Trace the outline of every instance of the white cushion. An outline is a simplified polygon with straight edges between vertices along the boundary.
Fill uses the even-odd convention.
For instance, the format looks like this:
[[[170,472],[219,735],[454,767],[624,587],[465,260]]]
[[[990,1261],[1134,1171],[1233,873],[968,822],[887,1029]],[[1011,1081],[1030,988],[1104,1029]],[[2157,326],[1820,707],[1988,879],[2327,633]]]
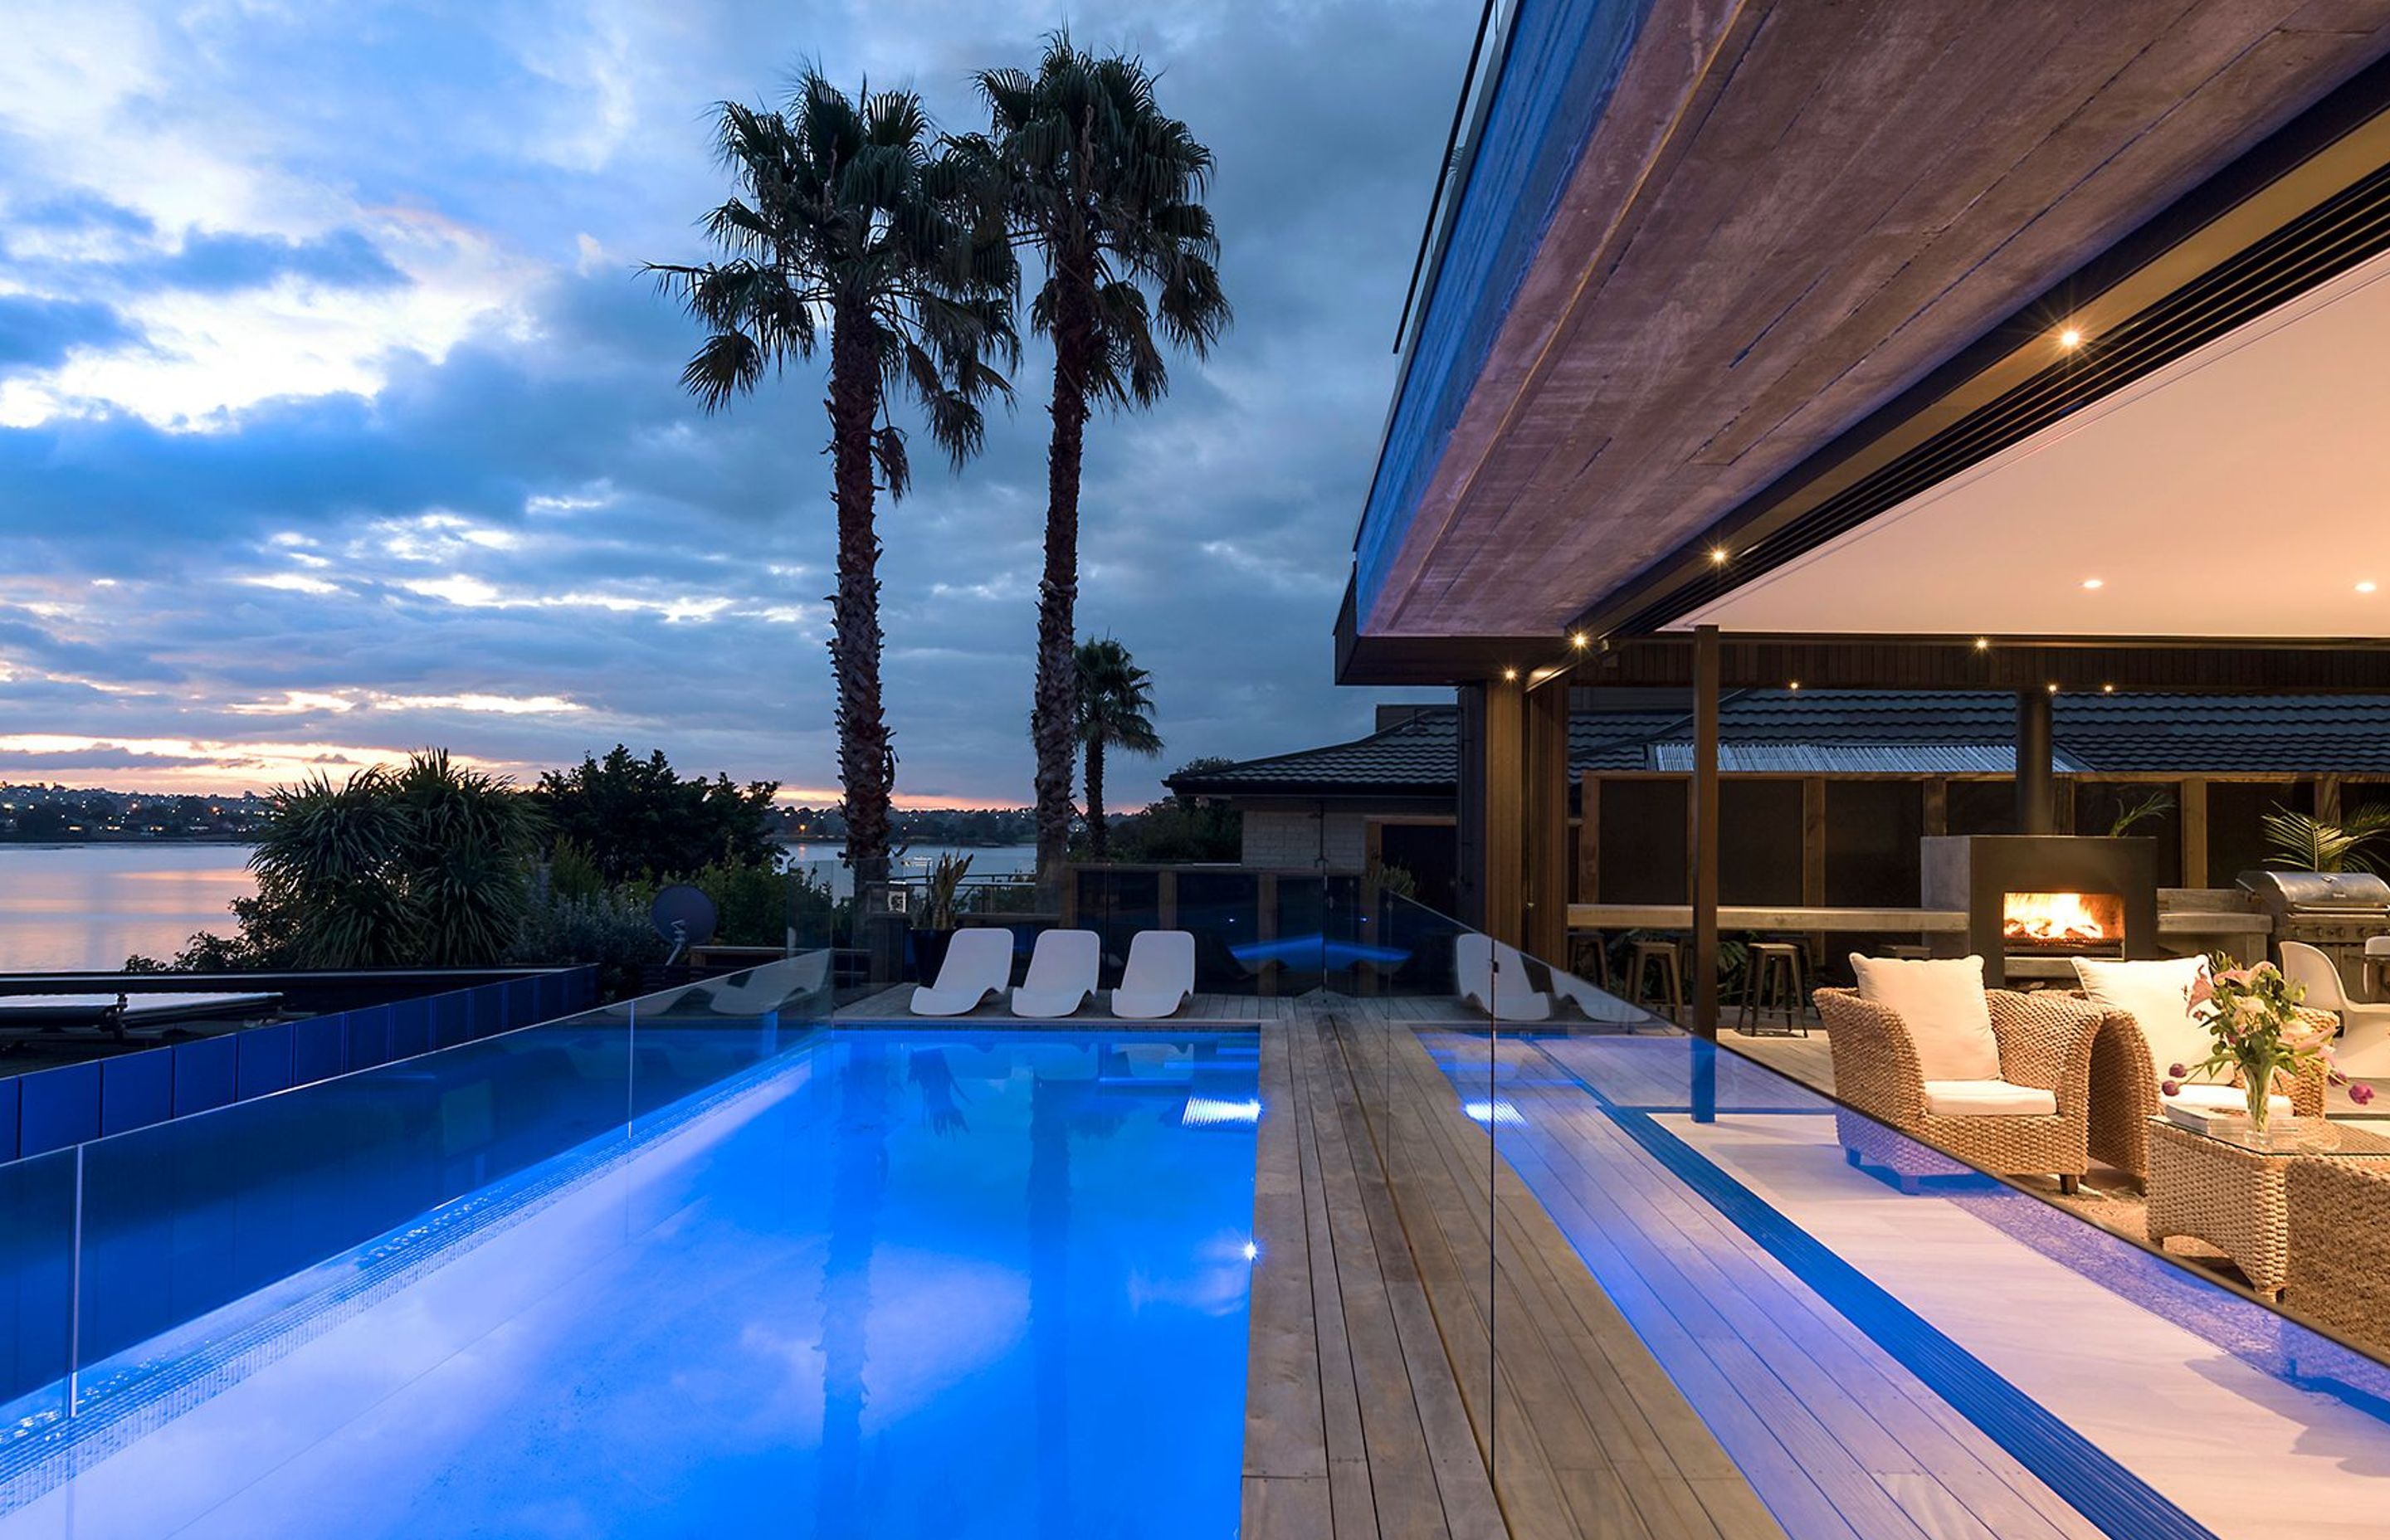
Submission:
[[[1926,1112],[1937,1116],[2055,1115],[2057,1109],[2055,1093],[2047,1089],[2019,1085],[1997,1079],[1985,1080],[1928,1080],[1924,1085]]]
[[[2161,1097],[2165,1104],[2182,1106],[2206,1112],[2246,1112],[2246,1096],[2242,1088],[2227,1084],[2185,1084],[2175,1096]],[[2268,1094],[2268,1118],[2294,1116],[2294,1103],[2286,1097]]]
[[[2072,960],[2081,987],[2091,1001],[2107,1008],[2132,1016],[2149,1046],[2155,1077],[2165,1080],[2173,1064],[2193,1068],[2209,1056],[2214,1040],[2203,1023],[2208,1007],[2192,1008],[2189,1003],[2190,991],[2208,966],[2204,957],[2123,961],[2077,957]],[[2192,1075],[2195,1080],[2230,1082],[2229,1070]]]
[[[1854,953],[1850,957],[1861,999],[1896,1013],[1908,1029],[1926,1081],[1997,1081],[2001,1074],[1997,1038],[1993,1031],[1984,987],[1982,956],[1972,956],[1962,959],[1876,959]]]

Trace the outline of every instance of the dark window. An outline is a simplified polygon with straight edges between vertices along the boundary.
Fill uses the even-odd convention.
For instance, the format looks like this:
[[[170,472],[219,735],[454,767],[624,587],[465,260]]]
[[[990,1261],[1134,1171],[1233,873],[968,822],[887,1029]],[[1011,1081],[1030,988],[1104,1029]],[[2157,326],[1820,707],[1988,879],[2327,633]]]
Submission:
[[[1734,905],[1796,905],[1803,902],[1802,857],[1803,785],[1797,780],[1767,779],[1721,781],[1720,903]]]
[[[1947,785],[1947,832],[1953,835],[2017,833],[2013,780],[1952,780]]]
[[[2205,886],[2232,887],[2240,871],[2275,864],[2267,859],[2268,845],[2261,824],[2264,817],[2279,809],[2308,815],[2315,811],[2312,783],[2269,783],[2214,781],[2209,784],[2208,872]]]
[[[2165,799],[2161,811],[2137,819],[2122,833],[2152,839],[2156,843],[2155,867],[2157,885],[2165,889],[2182,887],[2180,789],[2178,785],[2139,782],[2107,782],[2085,780],[2075,783],[2075,834],[2108,837],[2123,815],[2145,805],[2155,795]]]
[[[1923,828],[1921,785],[1912,781],[1829,781],[1826,793],[1825,902],[1831,906],[1913,906],[1920,902],[1920,841]]]
[[[1682,780],[1611,780],[1602,786],[1600,814],[1600,882],[1603,903],[1680,904],[1688,903],[1687,783]]]

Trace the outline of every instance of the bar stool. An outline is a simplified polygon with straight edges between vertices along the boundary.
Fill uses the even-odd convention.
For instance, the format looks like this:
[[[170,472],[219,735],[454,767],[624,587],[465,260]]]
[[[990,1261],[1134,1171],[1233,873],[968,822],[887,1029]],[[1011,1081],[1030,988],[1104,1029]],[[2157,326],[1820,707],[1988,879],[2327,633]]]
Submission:
[[[1676,940],[1643,938],[1631,942],[1628,982],[1632,1005],[1650,1009],[1654,1001],[1650,988],[1651,970],[1656,966],[1664,988],[1664,999],[1671,1020],[1680,1019],[1684,1005],[1681,978],[1681,948]]]
[[[1763,1035],[1767,1011],[1780,1007],[1786,1013],[1786,1024],[1780,1034],[1790,1036],[1796,1027],[1803,1037],[1809,1035],[1807,1014],[1808,1004],[1804,985],[1804,947],[1792,942],[1754,942],[1748,945],[1747,977],[1736,1029],[1746,1035]]]
[[[1605,938],[1599,932],[1573,936],[1571,945],[1571,971],[1579,979],[1592,984],[1606,994],[1615,994]]]

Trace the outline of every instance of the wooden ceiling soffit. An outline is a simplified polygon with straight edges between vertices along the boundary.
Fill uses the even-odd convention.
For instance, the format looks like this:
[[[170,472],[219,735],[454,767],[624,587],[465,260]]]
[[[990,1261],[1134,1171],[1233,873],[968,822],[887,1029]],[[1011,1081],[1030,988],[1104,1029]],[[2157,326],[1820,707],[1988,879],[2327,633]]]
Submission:
[[[2202,347],[2285,302],[2390,249],[2390,59],[2370,67],[2323,101],[2011,315],[1972,347],[1622,587],[1591,601],[1567,629],[1598,637],[1642,635],[1673,623],[1766,572],[1786,565],[2066,417]],[[2080,347],[2062,343],[2063,329],[2080,332]]]

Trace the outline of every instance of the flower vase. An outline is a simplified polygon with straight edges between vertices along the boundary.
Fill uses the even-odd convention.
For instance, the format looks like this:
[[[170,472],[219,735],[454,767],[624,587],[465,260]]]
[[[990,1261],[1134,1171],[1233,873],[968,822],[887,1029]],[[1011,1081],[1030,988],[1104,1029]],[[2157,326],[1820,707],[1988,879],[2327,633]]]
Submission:
[[[2243,1067],[2242,1075],[2252,1132],[2261,1136],[2267,1131],[2272,1066],[2268,1063]]]

